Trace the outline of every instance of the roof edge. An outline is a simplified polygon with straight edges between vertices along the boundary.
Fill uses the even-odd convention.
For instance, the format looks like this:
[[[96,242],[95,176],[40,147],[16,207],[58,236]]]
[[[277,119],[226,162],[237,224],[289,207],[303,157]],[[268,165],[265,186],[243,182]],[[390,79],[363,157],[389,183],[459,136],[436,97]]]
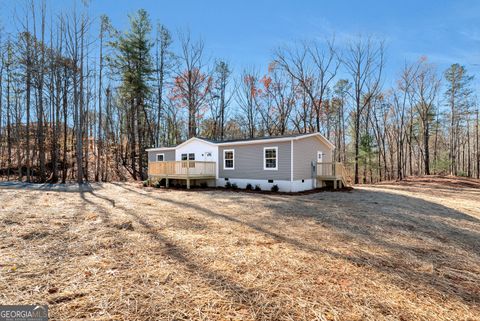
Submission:
[[[297,136],[287,137],[274,137],[262,139],[257,139],[245,140],[229,142],[220,142],[216,143],[202,138],[197,137],[193,137],[174,147],[166,147],[150,148],[145,151],[160,151],[175,150],[193,141],[198,140],[213,146],[219,146],[242,145],[247,145],[267,143],[274,142],[283,142],[296,141],[307,138],[312,137],[316,137],[322,142],[326,144],[331,150],[335,149],[335,145],[319,132],[314,132],[316,133],[311,133]]]

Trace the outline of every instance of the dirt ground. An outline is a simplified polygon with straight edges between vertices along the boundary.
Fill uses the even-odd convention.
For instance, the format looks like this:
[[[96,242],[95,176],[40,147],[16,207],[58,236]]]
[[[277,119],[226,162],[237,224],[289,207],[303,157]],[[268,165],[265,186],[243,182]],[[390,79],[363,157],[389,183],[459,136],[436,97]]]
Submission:
[[[143,188],[133,183],[95,184],[79,189],[73,185],[65,188],[19,184],[0,184],[0,304],[48,304],[52,320],[386,320],[480,320],[480,182],[473,180],[427,178],[358,188],[350,192],[327,192],[297,196],[252,194],[223,191],[185,191]]]

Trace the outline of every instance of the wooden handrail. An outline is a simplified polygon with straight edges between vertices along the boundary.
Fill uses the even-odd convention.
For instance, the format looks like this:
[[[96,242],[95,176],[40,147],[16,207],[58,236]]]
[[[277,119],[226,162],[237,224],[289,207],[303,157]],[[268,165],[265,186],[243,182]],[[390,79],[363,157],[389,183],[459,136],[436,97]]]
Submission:
[[[342,163],[338,162],[317,162],[317,176],[322,177],[328,177],[341,179],[344,185],[347,185],[350,178],[348,173],[345,167]]]
[[[155,162],[148,162],[148,173],[149,175],[169,177],[183,177],[187,178],[191,177],[208,176],[216,176],[216,162],[198,161],[159,161]]]

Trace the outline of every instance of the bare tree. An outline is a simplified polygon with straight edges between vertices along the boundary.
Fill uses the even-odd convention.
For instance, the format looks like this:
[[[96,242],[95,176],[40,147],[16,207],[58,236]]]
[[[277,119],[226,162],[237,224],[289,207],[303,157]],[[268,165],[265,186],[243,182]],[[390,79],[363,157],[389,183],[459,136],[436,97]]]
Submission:
[[[210,102],[210,110],[213,121],[213,138],[223,140],[225,135],[225,121],[227,109],[232,99],[235,90],[227,92],[232,72],[228,63],[222,60],[218,60],[215,64],[212,87],[210,94],[211,97]]]
[[[355,156],[354,171],[354,182],[359,183],[359,170],[358,166],[359,156],[360,130],[360,120],[365,107],[369,105],[373,97],[377,95],[381,89],[381,79],[384,63],[384,45],[382,40],[378,42],[369,37],[368,39],[361,38],[350,44],[346,56],[343,60],[345,67],[351,78],[352,88],[350,95],[353,100],[354,106],[354,138],[354,152]]]
[[[422,124],[424,169],[425,175],[430,175],[430,147],[429,143],[430,139],[430,125],[434,116],[435,107],[434,103],[437,97],[440,87],[440,80],[437,76],[436,69],[431,65],[427,64],[425,59],[421,59],[419,62],[419,66],[417,74],[414,79],[413,90],[414,105]]]
[[[205,70],[206,66],[203,60],[204,43],[200,40],[195,42],[192,41],[189,33],[185,34],[180,34],[181,52],[179,58],[181,63],[176,73],[174,83],[172,99],[178,102],[181,107],[186,107],[188,115],[188,138],[193,137],[197,135],[197,130],[198,120],[203,117],[205,110],[205,104],[212,85],[212,79],[208,72]]]
[[[245,120],[246,134],[247,137],[251,138],[255,137],[257,130],[257,124],[258,98],[259,93],[258,86],[258,74],[254,71],[248,71],[244,70],[239,81],[237,94],[236,97],[236,101],[242,113],[242,117]]]
[[[327,89],[335,77],[340,66],[341,61],[338,56],[334,43],[334,39],[327,41],[324,46],[316,42],[304,43],[300,46],[293,48],[280,49],[275,52],[275,62],[289,74],[303,89],[310,101],[316,116],[315,120],[316,124],[315,129],[317,132],[321,132],[321,117],[324,110],[324,102]]]

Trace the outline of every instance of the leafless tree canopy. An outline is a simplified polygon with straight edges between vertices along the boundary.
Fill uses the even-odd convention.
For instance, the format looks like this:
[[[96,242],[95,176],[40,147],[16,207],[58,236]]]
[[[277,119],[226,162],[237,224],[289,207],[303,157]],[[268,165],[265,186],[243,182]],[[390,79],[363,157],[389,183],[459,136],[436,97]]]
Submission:
[[[446,174],[480,177],[479,109],[472,83],[473,75],[459,62],[442,71],[425,57],[419,57],[417,61],[406,61],[393,82],[385,76],[387,50],[383,41],[372,37],[357,37],[347,44],[339,44],[333,39],[296,42],[288,46],[280,44],[263,66],[239,66],[213,54],[202,40],[189,32],[173,33],[162,23],[152,25],[147,11],[141,10],[130,15],[130,26],[124,30],[117,30],[107,16],[92,17],[87,14],[88,0],[70,12],[51,12],[44,1],[29,0],[18,6],[14,32],[0,32],[0,178],[9,180],[14,179],[39,182],[97,181],[145,179],[147,163],[146,147],[174,145],[196,135],[218,140],[299,133],[320,132],[336,145],[335,159],[346,164],[356,183],[401,179],[410,175]]]

